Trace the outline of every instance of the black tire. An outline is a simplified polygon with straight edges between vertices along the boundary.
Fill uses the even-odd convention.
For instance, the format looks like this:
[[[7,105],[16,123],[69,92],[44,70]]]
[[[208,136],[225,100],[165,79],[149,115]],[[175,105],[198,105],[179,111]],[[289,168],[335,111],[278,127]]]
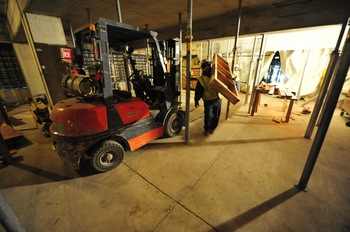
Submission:
[[[124,148],[117,142],[113,140],[106,140],[101,143],[98,147],[94,149],[91,156],[90,157],[90,161],[92,168],[99,172],[106,172],[111,170],[115,168],[122,162],[124,155]]]
[[[181,112],[171,111],[167,117],[164,124],[164,134],[168,137],[173,137],[179,134],[181,131],[184,124],[184,117]]]

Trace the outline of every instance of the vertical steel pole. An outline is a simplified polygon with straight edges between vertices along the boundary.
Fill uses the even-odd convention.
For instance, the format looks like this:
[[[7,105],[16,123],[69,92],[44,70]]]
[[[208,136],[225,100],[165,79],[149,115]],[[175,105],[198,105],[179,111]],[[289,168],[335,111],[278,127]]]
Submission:
[[[187,33],[186,37],[187,41],[187,52],[186,59],[187,57],[186,70],[186,122],[185,139],[185,143],[189,145],[190,135],[190,130],[189,126],[190,116],[190,89],[191,71],[192,53],[191,55],[192,43],[192,18],[193,4],[193,0],[188,0],[187,3]]]
[[[254,58],[255,58],[256,42],[257,38],[255,35],[254,41],[252,54],[252,58],[250,62],[248,77],[247,84],[247,89],[246,91],[244,105],[248,102],[248,101],[250,90],[250,86],[251,78],[253,70]],[[248,113],[250,113],[250,109],[248,106]]]
[[[179,71],[180,75],[179,82],[179,89],[180,93],[179,98],[180,103],[182,103],[182,93],[181,95],[182,89],[182,13],[178,13],[179,19]]]
[[[305,77],[306,68],[307,68],[309,61],[310,54],[311,50],[311,48],[306,52],[308,52],[307,55],[304,66],[303,71],[300,82],[298,88],[296,98],[297,96],[297,100],[299,100],[300,96],[300,92],[302,87],[303,81]]]
[[[149,49],[150,51],[149,44],[149,39],[146,39],[146,75],[150,75],[150,70],[149,55]],[[145,24],[145,27],[147,31],[148,29],[148,24]]]
[[[232,73],[234,70],[235,60],[236,56],[237,46],[238,39],[239,37],[240,25],[242,10],[242,0],[239,0],[238,13],[237,22],[236,33],[234,45],[233,51],[232,66],[231,65]],[[229,116],[229,109],[230,103],[228,100],[227,102],[226,114],[225,119],[227,120]],[[239,92],[238,93],[239,95]]]
[[[328,87],[331,81],[333,73],[337,63],[340,54],[339,49],[342,40],[343,40],[346,28],[349,25],[350,21],[350,17],[342,26],[338,39],[336,46],[330,57],[330,58],[326,72],[322,86],[318,97],[315,104],[306,132],[304,136],[306,138],[311,138],[311,136],[321,109],[324,101],[324,99],[327,93]]]
[[[24,232],[25,230],[21,225],[18,219],[14,213],[11,208],[7,203],[3,197],[1,193],[0,194],[0,222],[3,227],[6,230],[4,231],[17,232]]]
[[[76,44],[73,28],[70,20],[68,21],[69,25],[70,31],[72,42],[73,48],[76,48]]]
[[[249,112],[251,112],[254,100],[256,92],[258,76],[259,76],[261,63],[262,59],[262,55],[264,44],[265,33],[264,35],[263,33],[260,48],[259,55],[256,66],[255,75],[253,83],[253,87],[251,96],[250,101],[249,108]]]
[[[229,51],[230,43],[230,39],[228,39],[227,44],[226,55],[226,59],[228,62],[229,56]]]
[[[120,1],[118,0],[116,0],[117,13],[118,19],[119,22],[122,23],[121,9],[120,5]]]
[[[85,8],[87,12],[88,19],[89,23],[92,23],[92,19],[90,11],[90,8]]]
[[[325,104],[325,109],[323,117],[321,118],[320,125],[318,129],[313,143],[306,163],[302,174],[299,183],[294,186],[306,192],[308,182],[322,146],[324,140],[332,118],[340,94],[350,65],[350,31],[349,29],[347,36],[340,61],[339,67],[336,72],[332,88],[329,93],[329,97]]]
[[[207,60],[210,60],[210,56],[211,46],[211,42],[212,41],[208,40],[208,49],[207,56]]]

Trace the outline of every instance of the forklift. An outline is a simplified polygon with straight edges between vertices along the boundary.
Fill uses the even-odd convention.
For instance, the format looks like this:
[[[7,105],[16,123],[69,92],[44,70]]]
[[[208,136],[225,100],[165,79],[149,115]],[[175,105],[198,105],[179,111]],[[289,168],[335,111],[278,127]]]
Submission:
[[[76,169],[86,168],[86,164],[98,172],[107,172],[117,167],[122,161],[126,151],[133,151],[159,138],[176,136],[180,133],[185,121],[185,114],[181,107],[180,97],[181,91],[179,46],[181,46],[179,39],[175,38],[164,41],[158,41],[156,32],[111,20],[100,18],[96,24],[90,24],[90,36],[94,50],[94,59],[98,64],[95,73],[91,72],[87,75],[77,74],[69,74],[63,77],[62,86],[67,98],[54,105],[50,115],[51,122],[50,133],[55,149],[59,155]],[[122,54],[123,65],[127,89],[124,90],[113,85],[111,75],[111,51],[116,51]],[[134,46],[139,47],[148,44],[151,55],[146,57],[149,65],[149,74],[137,67],[137,62],[134,58]]]

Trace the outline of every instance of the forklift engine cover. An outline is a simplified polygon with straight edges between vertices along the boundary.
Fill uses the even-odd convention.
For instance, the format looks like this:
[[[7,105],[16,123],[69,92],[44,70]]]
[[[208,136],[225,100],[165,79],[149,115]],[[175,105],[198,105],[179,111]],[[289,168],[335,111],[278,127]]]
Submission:
[[[53,107],[50,118],[53,122],[50,129],[51,134],[59,136],[72,137],[78,137],[96,134],[108,130],[108,127],[106,111],[106,107],[103,101],[84,102],[82,99],[76,98],[69,98],[59,102]],[[127,102],[116,103],[115,106],[121,119],[123,124],[126,125],[147,117],[150,116],[150,112],[146,103],[135,97],[133,97]]]

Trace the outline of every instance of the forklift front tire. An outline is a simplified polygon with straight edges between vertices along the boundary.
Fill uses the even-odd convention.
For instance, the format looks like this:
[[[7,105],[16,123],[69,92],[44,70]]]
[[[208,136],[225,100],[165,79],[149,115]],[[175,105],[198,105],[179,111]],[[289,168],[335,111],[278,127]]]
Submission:
[[[115,168],[122,162],[124,155],[124,148],[117,142],[113,140],[105,140],[98,146],[94,149],[90,158],[90,161],[92,168],[99,172],[106,172],[111,170]]]
[[[181,131],[184,124],[184,117],[182,113],[177,111],[171,111],[167,117],[164,124],[164,134],[168,137],[173,137],[179,134]]]

